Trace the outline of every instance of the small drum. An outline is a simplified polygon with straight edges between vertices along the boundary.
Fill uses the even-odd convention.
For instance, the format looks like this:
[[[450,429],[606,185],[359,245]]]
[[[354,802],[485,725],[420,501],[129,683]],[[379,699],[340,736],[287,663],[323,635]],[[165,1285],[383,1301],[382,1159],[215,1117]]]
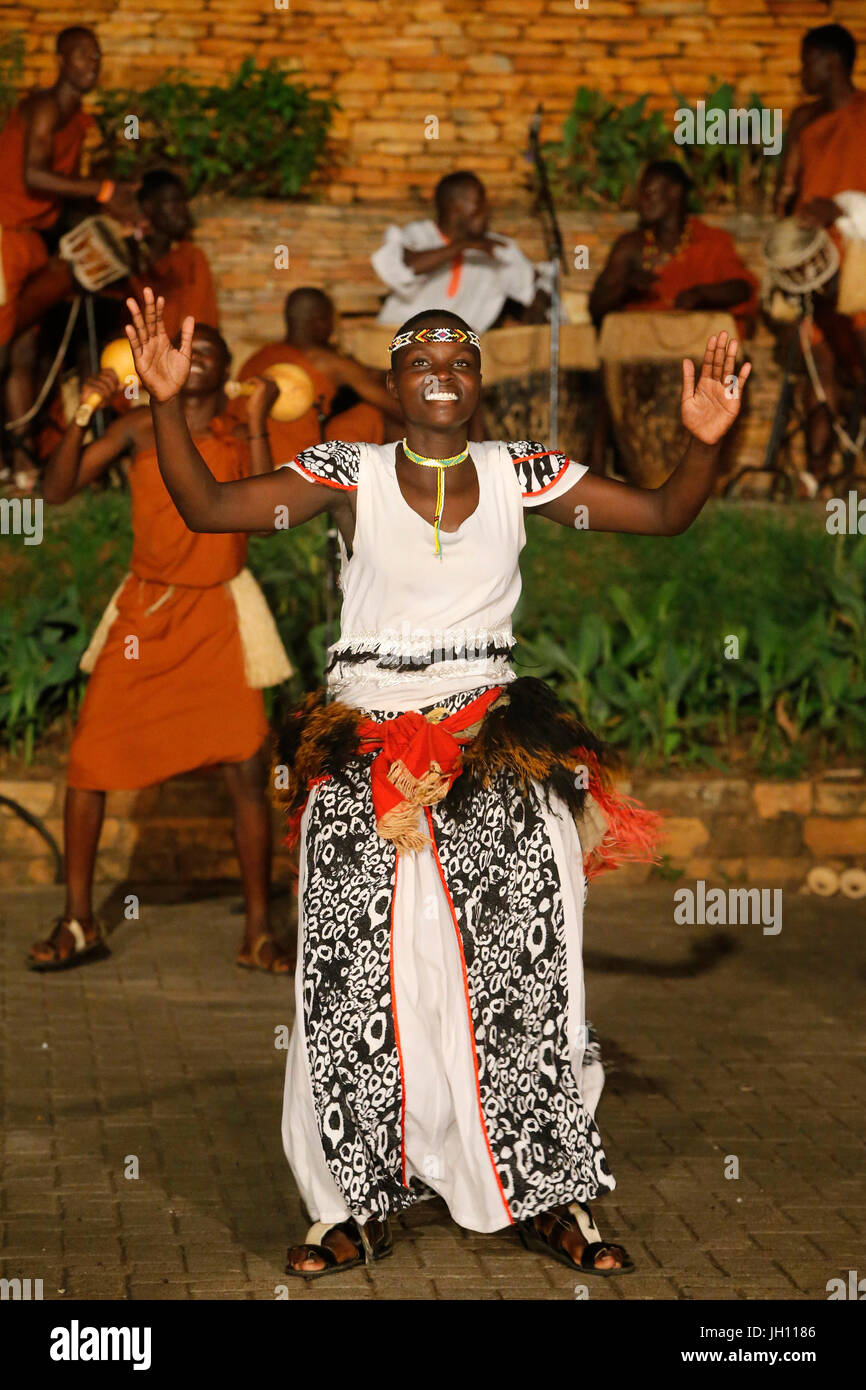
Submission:
[[[85,219],[60,238],[58,249],[61,258],[71,263],[76,280],[87,291],[94,292],[129,275],[132,268],[132,262],[123,238],[123,228],[114,220],[101,214]]]
[[[286,423],[299,419],[311,408],[315,400],[315,387],[309,375],[298,364],[277,362],[266,368],[260,375],[275,381],[279,388],[279,393],[270,410],[270,417],[279,422]],[[253,379],[242,382],[230,381],[225,384],[225,395],[230,399],[253,394],[257,384]]]
[[[682,360],[687,357],[701,363],[709,336],[725,329],[731,337],[738,337],[734,319],[724,311],[623,311],[605,316],[599,341],[605,389],[617,444],[627,479],[638,486],[654,489],[664,483],[682,457],[689,437],[681,422]]]
[[[763,253],[767,263],[770,301],[774,289],[788,296],[804,296],[818,290],[830,280],[839,268],[840,260],[836,245],[824,229],[806,226],[793,216],[779,222],[771,229],[764,242]]]

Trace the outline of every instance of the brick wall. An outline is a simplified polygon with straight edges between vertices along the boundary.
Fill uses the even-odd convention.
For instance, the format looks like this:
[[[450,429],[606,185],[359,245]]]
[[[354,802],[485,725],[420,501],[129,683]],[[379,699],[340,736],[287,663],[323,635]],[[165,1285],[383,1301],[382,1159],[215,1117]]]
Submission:
[[[860,767],[799,781],[764,783],[709,775],[669,778],[640,774],[621,784],[650,807],[665,812],[668,837],[664,850],[673,866],[689,877],[754,883],[803,882],[812,866],[866,869],[866,780]],[[232,844],[230,805],[220,777],[199,773],[137,792],[110,792],[97,866],[97,882],[173,882],[238,878],[239,870]],[[0,888],[53,882],[54,862],[40,836],[7,808],[0,805]],[[26,779],[0,781],[0,794],[14,799],[41,819],[50,833],[62,844],[63,780],[55,773],[31,771]],[[275,858],[275,881],[289,882],[292,855],[280,848]],[[274,834],[277,847],[283,833],[281,816],[274,812]],[[636,879],[645,878],[650,870],[636,867],[627,871]]]
[[[0,2],[0,26],[24,29],[28,37],[28,79],[46,81],[53,74],[53,35],[68,23],[95,25],[105,52],[105,85],[148,86],[170,66],[181,64],[203,80],[218,80],[245,55],[295,61],[306,79],[340,99],[325,195],[339,202],[425,195],[442,172],[469,164],[478,170],[497,194],[516,195],[523,182],[527,126],[538,101],[544,103],[543,139],[556,138],[577,86],[583,83],[627,99],[646,92],[654,105],[673,115],[675,88],[692,100],[705,94],[712,76],[733,81],[745,97],[755,89],[766,103],[790,111],[798,96],[799,41],[805,28],[833,20],[846,24],[861,41],[866,40],[866,6],[862,0],[587,0],[587,9],[576,9],[575,0],[442,0],[433,7],[425,0],[143,0],[97,0],[79,5]],[[439,119],[438,140],[425,138],[425,117]]]

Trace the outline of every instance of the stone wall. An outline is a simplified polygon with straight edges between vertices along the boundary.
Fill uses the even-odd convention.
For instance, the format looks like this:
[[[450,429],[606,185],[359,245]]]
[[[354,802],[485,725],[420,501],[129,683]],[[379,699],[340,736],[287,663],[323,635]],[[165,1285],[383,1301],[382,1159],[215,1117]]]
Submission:
[[[836,19],[866,40],[866,7],[861,0],[526,0],[442,0],[432,8],[426,0],[143,0],[94,0],[80,5],[2,0],[0,26],[25,30],[28,44],[27,80],[48,81],[53,71],[54,36],[65,24],[95,25],[105,52],[103,80],[107,86],[144,87],[159,79],[167,67],[181,65],[201,80],[219,81],[246,56],[295,62],[304,80],[338,99],[326,193],[341,202],[426,194],[443,171],[470,164],[486,178],[497,195],[513,196],[523,182],[527,128],[538,102],[544,105],[543,139],[557,139],[577,86],[584,83],[618,99],[645,94],[671,118],[677,89],[690,100],[706,95],[713,77],[733,82],[744,98],[756,90],[766,104],[789,112],[798,98],[799,43],[804,29]],[[430,115],[438,120],[438,139],[427,138]]]
[[[635,776],[622,787],[666,815],[668,837],[664,849],[671,865],[687,877],[767,885],[802,883],[811,866],[866,868],[866,774],[861,767],[792,782],[752,782],[745,778]],[[219,776],[196,774],[137,792],[110,793],[97,868],[98,882],[183,882],[189,880],[237,879],[239,870],[232,846],[229,802]],[[0,804],[0,888],[54,882],[54,861],[37,832]],[[17,801],[40,818],[58,843],[62,843],[63,780],[45,773],[42,777],[0,781],[0,793]],[[275,879],[285,882],[291,875],[291,856],[281,847],[282,819],[274,813]],[[644,878],[649,870],[628,871]]]

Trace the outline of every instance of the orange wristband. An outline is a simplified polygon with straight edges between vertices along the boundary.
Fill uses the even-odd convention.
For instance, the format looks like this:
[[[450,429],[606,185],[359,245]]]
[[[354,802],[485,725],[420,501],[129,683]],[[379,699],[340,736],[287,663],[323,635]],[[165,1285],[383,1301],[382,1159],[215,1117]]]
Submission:
[[[106,179],[101,184],[97,196],[97,201],[101,204],[109,202],[113,196],[115,191],[115,181]]]

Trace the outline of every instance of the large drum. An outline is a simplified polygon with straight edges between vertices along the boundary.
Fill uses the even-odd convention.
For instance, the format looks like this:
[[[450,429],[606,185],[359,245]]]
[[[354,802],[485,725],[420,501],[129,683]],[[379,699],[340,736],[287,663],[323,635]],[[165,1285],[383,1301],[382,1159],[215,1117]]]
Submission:
[[[548,441],[550,435],[549,402],[550,326],[544,324],[507,327],[490,331],[482,339],[483,402],[486,428],[489,438]],[[562,324],[560,336],[560,371],[557,446],[577,460],[588,461],[593,424],[593,375],[599,367],[595,331],[591,324]]]
[[[607,315],[603,321],[598,350],[603,369],[604,385],[623,469],[629,481],[639,486],[653,488],[660,486],[675,468],[685,449],[689,438],[680,420],[683,357],[691,357],[699,369],[709,336],[724,329],[734,338],[738,333],[732,316],[722,311],[627,311]]]

